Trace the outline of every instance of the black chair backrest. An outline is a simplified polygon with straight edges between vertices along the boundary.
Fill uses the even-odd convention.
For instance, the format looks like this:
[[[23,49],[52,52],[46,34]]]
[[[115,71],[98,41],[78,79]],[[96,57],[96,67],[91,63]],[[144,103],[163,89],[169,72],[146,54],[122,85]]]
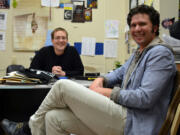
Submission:
[[[25,70],[24,66],[20,65],[9,65],[6,70],[6,74],[7,74],[14,71],[24,71]]]

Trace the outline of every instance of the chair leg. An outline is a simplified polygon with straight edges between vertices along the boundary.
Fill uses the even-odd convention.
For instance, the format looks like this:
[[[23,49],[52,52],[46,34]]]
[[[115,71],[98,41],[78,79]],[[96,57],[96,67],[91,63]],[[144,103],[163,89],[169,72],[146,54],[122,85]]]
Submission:
[[[1,127],[0,125],[0,135],[5,135],[5,134],[2,128]]]
[[[171,130],[171,135],[176,135],[180,124],[180,102],[179,104],[176,111],[174,119],[172,123]]]

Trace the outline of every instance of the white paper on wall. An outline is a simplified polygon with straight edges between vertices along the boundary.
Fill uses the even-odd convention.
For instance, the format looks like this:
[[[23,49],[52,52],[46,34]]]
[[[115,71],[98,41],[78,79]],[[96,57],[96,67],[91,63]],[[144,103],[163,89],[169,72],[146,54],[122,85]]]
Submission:
[[[95,56],[95,49],[96,39],[94,38],[87,37],[83,37],[82,40],[82,45],[81,54],[84,55]]]
[[[42,6],[51,7],[58,7],[60,2],[60,0],[41,0],[41,4]]]
[[[105,30],[106,38],[119,38],[119,21],[117,20],[107,20],[105,23]]]
[[[5,49],[5,32],[0,32],[0,51],[6,50]]]
[[[104,56],[107,57],[113,57],[111,58],[117,57],[117,47],[118,41],[116,40],[105,40],[104,43]]]
[[[6,26],[7,22],[6,24],[7,20],[7,13],[0,12],[0,30],[6,30]]]

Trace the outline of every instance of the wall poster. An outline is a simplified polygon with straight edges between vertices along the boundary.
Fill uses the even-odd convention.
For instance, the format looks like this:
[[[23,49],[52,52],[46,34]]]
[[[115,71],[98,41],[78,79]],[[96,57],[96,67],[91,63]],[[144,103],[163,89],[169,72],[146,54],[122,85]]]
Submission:
[[[138,4],[138,0],[130,0],[129,3],[129,9],[131,9],[137,6]]]
[[[44,46],[46,38],[46,34],[48,29],[48,17],[42,16],[36,16],[36,14],[32,13],[34,14],[30,14],[18,15],[14,17],[13,32],[13,42],[14,48],[15,50],[24,51],[33,51],[38,50],[42,47]]]
[[[84,13],[85,2],[83,1],[74,1],[73,4],[73,17],[72,22],[85,22]]]
[[[90,8],[97,8],[98,6],[97,0],[87,0],[87,7]]]
[[[10,7],[10,0],[0,0],[0,9],[9,9]]]

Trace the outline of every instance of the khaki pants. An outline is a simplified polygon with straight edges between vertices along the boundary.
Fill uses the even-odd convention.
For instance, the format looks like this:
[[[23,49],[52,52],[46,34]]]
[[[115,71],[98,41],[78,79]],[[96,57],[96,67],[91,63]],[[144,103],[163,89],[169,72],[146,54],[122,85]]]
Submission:
[[[93,91],[81,85],[69,80],[61,80],[56,82],[38,109],[35,114],[30,117],[29,125],[32,133],[32,135],[68,135],[71,133],[78,135],[123,135],[126,118],[126,108],[115,103],[108,98]]]

